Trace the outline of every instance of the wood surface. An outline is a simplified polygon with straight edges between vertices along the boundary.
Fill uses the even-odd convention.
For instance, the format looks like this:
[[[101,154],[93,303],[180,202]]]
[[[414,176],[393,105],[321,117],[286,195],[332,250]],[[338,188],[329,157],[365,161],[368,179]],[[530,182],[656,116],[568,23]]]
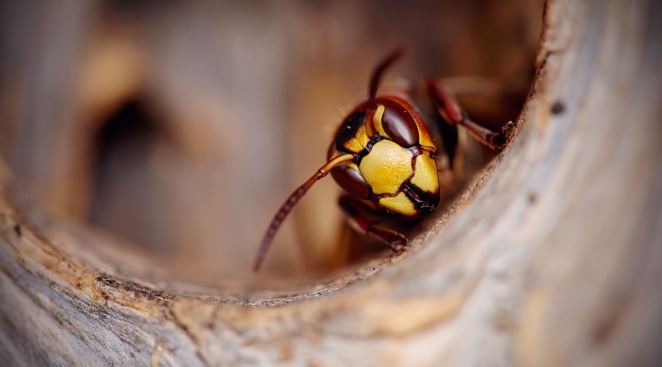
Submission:
[[[537,75],[509,146],[475,180],[447,214],[414,241],[411,249],[394,260],[376,260],[351,272],[318,282],[283,289],[264,287],[257,289],[210,288],[174,280],[156,258],[127,249],[117,240],[76,225],[51,222],[28,204],[5,162],[0,167],[0,360],[10,365],[150,365],[154,366],[245,365],[340,366],[656,366],[662,362],[662,293],[659,285],[662,271],[662,7],[654,1],[598,0],[555,0],[545,5],[545,22],[537,62]]]

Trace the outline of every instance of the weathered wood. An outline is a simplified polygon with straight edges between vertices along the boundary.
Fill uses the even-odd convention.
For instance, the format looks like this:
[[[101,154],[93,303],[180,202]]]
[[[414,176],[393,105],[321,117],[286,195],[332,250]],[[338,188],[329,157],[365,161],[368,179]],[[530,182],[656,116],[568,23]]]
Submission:
[[[659,365],[662,360],[662,294],[658,282],[662,277],[662,114],[662,7],[652,1],[557,0],[548,2],[538,61],[538,75],[511,144],[484,172],[443,219],[414,242],[411,250],[393,261],[375,263],[322,284],[303,284],[298,289],[261,291],[204,288],[174,282],[156,261],[78,227],[50,223],[29,210],[15,188],[7,165],[0,165],[0,359],[15,365],[276,365],[364,365],[417,366],[459,365],[590,366]]]

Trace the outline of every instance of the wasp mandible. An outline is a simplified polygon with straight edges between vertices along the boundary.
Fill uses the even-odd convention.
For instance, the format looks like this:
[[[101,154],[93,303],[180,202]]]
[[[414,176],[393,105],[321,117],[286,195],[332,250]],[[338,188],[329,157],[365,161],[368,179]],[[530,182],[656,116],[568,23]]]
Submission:
[[[387,244],[395,255],[403,252],[409,242],[403,234],[377,226],[364,215],[365,209],[376,211],[387,215],[422,216],[430,214],[439,204],[441,194],[435,158],[436,148],[423,117],[413,105],[406,92],[376,95],[384,72],[407,51],[402,47],[393,52],[378,65],[370,78],[369,98],[351,111],[339,126],[328,151],[328,161],[309,179],[291,194],[275,215],[264,237],[253,264],[253,271],[259,270],[276,232],[293,207],[314,184],[330,172],[335,180],[346,192],[339,201],[344,216],[349,225],[360,233],[372,236]],[[425,83],[425,89],[434,108],[449,124],[462,126],[477,140],[493,149],[501,149],[507,141],[508,129],[502,129],[500,133],[495,133],[472,122],[439,81],[431,79]]]

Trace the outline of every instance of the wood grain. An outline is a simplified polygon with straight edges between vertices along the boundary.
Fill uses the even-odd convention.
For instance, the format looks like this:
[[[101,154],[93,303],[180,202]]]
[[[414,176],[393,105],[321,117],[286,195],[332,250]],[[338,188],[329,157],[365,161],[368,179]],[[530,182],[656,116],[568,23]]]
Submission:
[[[173,280],[157,261],[86,229],[47,221],[26,206],[6,164],[0,168],[0,359],[14,365],[143,365],[442,366],[544,366],[573,365],[590,366],[659,365],[662,360],[662,293],[658,284],[662,276],[662,69],[662,7],[652,1],[555,0],[547,3],[536,78],[510,145],[484,171],[443,218],[414,242],[411,250],[392,261],[377,261],[325,282],[284,289],[239,290],[206,288]]]

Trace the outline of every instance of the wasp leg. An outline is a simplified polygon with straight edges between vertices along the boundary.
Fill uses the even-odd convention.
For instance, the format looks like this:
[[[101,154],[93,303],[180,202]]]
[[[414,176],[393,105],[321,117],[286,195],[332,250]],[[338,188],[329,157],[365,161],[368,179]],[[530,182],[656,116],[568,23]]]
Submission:
[[[339,204],[348,224],[358,232],[362,234],[366,234],[374,237],[384,242],[391,248],[391,256],[402,253],[407,246],[408,242],[404,235],[397,232],[381,228],[374,226],[374,222],[368,219],[369,215],[367,211],[373,211],[357,199],[348,195],[343,195],[339,200]]]
[[[493,149],[500,149],[504,147],[508,139],[509,132],[508,125],[504,126],[499,134],[478,125],[472,121],[468,119],[466,115],[459,105],[443,87],[439,81],[431,79],[427,81],[427,90],[432,102],[445,120],[450,124],[463,126],[473,136],[482,143]]]

